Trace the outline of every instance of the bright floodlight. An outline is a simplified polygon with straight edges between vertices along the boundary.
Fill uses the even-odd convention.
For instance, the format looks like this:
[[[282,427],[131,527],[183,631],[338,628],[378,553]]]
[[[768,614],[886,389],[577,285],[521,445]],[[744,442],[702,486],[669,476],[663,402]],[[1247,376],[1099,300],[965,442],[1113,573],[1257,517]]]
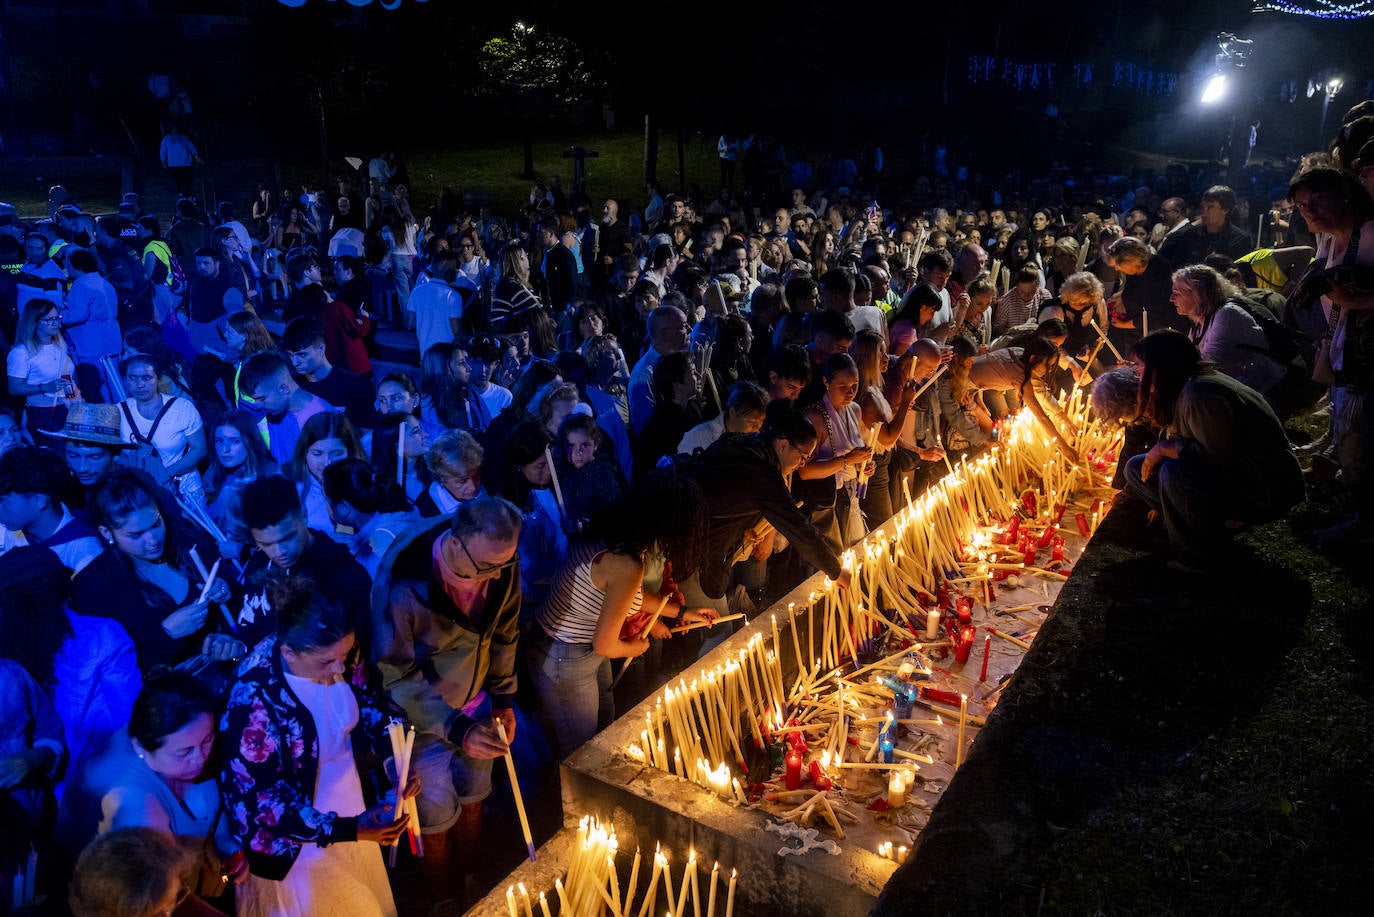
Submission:
[[[1208,104],[1216,102],[1220,100],[1224,93],[1227,79],[1226,75],[1218,74],[1211,77],[1204,90],[1201,99],[1203,103]]]

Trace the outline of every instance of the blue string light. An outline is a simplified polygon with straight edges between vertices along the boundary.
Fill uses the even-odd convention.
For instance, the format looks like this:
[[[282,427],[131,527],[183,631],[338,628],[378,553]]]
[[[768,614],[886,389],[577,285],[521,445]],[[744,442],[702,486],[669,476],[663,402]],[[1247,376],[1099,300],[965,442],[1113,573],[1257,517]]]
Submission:
[[[1313,0],[1312,6],[1306,6],[1281,0],[1257,0],[1254,8],[1255,12],[1270,11],[1323,19],[1342,20],[1351,20],[1374,16],[1374,0],[1364,0],[1364,2],[1338,3],[1325,0]]]

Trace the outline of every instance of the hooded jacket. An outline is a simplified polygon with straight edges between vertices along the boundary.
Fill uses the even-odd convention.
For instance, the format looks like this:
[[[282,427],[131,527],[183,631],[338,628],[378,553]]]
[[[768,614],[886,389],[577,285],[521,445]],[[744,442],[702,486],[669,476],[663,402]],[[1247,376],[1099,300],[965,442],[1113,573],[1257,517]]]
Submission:
[[[373,588],[374,657],[390,699],[403,708],[416,729],[459,744],[474,721],[469,714],[485,690],[495,709],[512,708],[517,685],[515,667],[521,597],[519,565],[512,565],[488,583],[481,615],[473,619],[458,609],[433,571],[433,548],[436,540],[451,529],[450,516],[421,522],[398,537],[381,563]]]

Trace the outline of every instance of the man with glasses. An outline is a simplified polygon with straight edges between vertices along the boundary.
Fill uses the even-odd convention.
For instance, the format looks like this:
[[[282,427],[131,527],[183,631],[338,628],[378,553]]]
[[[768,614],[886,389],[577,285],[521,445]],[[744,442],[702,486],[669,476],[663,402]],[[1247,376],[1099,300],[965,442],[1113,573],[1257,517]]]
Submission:
[[[711,607],[725,615],[729,610],[726,596],[731,587],[735,561],[743,550],[763,542],[761,532],[775,531],[783,535],[807,565],[823,571],[847,589],[848,576],[820,533],[799,509],[788,488],[793,473],[809,460],[816,447],[816,432],[807,418],[794,408],[775,410],[759,432],[754,435],[726,437],[703,452],[686,467],[702,492],[702,499],[709,513],[702,570],[679,584],[689,607]],[[722,637],[731,632],[725,627]]]
[[[417,804],[426,845],[421,867],[435,901],[459,896],[465,871],[476,871],[482,802],[491,791],[491,762],[508,750],[493,721],[499,718],[508,741],[515,736],[515,665],[521,597],[518,547],[522,516],[516,507],[502,498],[481,496],[460,505],[451,516],[411,530],[395,543],[378,573],[372,597],[378,632],[375,658],[391,700],[403,708],[417,731],[412,767],[423,785]]]

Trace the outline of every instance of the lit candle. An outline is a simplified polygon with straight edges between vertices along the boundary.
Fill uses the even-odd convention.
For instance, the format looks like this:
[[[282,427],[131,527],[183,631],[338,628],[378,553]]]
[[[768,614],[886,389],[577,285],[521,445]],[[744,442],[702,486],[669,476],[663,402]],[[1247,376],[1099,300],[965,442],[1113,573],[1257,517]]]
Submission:
[[[927,613],[925,636],[927,640],[935,640],[939,637],[940,612],[937,608],[932,608]]]
[[[713,867],[709,887],[708,898],[707,917],[714,917],[718,875],[719,875],[719,864],[717,860]]]
[[[551,913],[546,898],[546,894],[541,891],[539,895],[539,902],[541,913],[541,917],[551,917]]]
[[[785,785],[788,790],[800,789],[802,765],[803,761],[801,753],[795,748],[791,748],[787,753],[785,763]]]
[[[959,637],[956,649],[956,662],[961,664],[967,663],[970,656],[973,642],[975,635],[975,628],[971,627],[965,627],[959,633]]]
[[[890,807],[895,808],[903,806],[906,800],[906,786],[903,771],[893,771],[890,776],[887,802]]]
[[[813,758],[809,766],[811,779],[814,787],[818,790],[827,790],[831,788],[832,783],[828,775],[827,770],[830,755],[829,751],[825,751],[819,758]]]
[[[518,913],[514,893],[514,885],[507,887],[506,898],[508,906],[509,917],[518,917]]]
[[[737,876],[737,869],[732,869],[730,880],[728,887],[726,913],[726,917],[733,917],[733,908]]]
[[[903,845],[897,846],[896,862],[900,865],[905,863],[908,855],[908,848]]]

